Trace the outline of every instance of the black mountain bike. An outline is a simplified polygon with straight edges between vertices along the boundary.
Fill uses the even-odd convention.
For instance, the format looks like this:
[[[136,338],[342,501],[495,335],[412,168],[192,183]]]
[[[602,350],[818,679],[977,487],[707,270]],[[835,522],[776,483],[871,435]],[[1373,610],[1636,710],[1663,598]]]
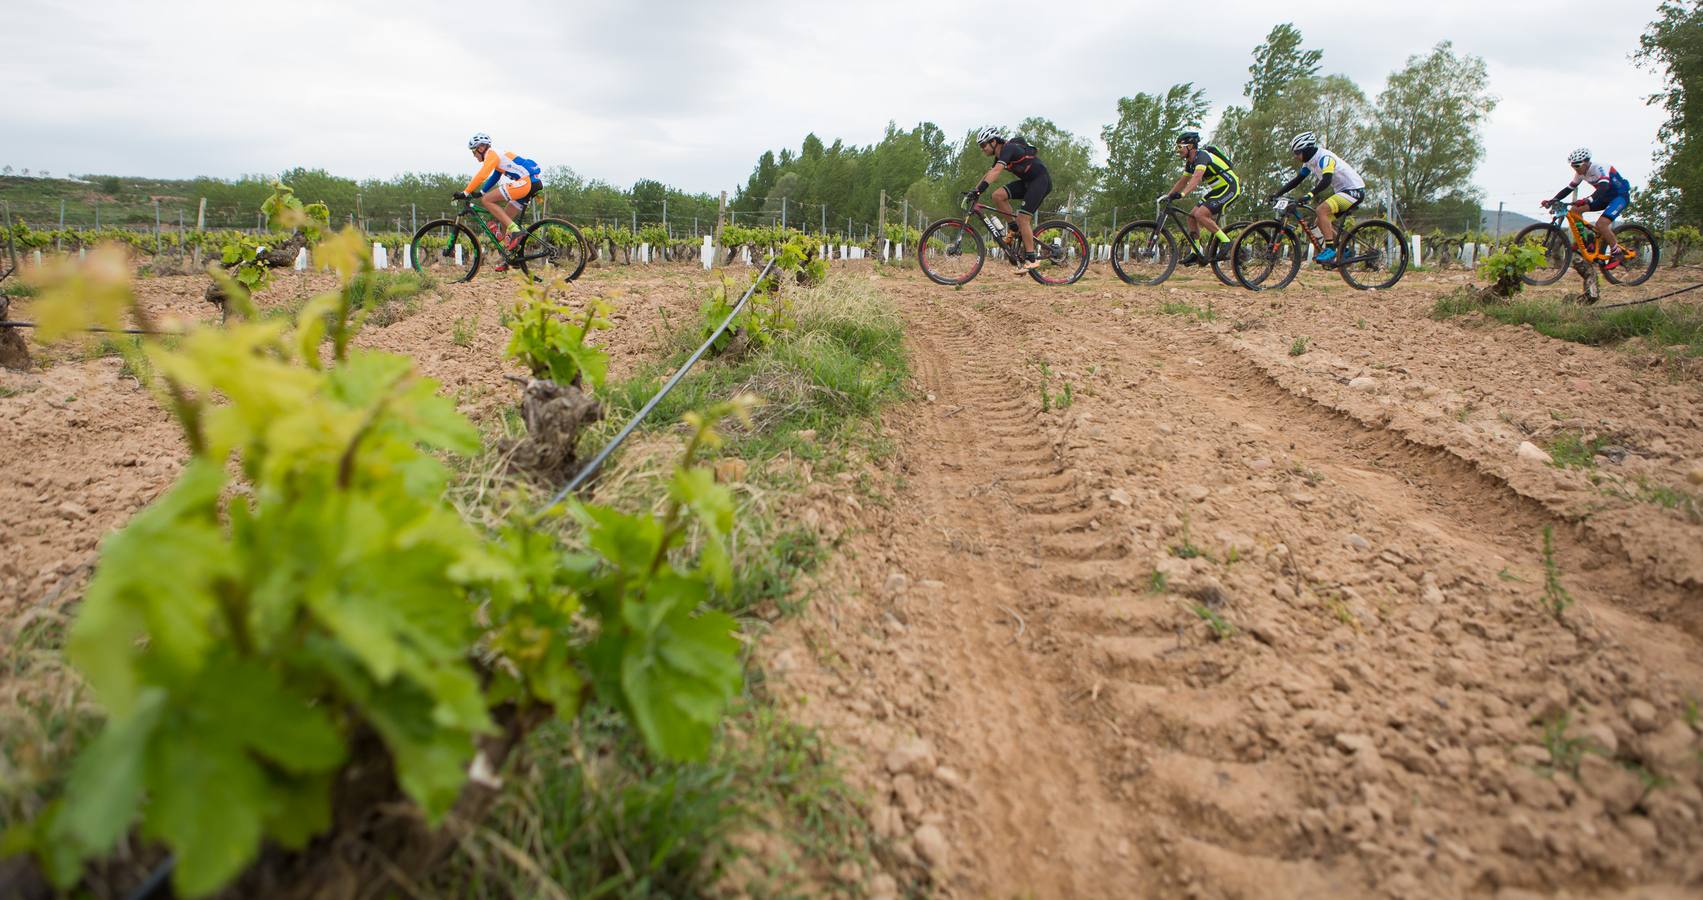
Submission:
[[[1248,226],[1236,240],[1233,255],[1233,269],[1238,281],[1250,290],[1281,289],[1291,283],[1299,271],[1304,256],[1302,238],[1310,242],[1315,252],[1324,250],[1324,242],[1302,218],[1303,211],[1316,215],[1315,208],[1281,196],[1274,203],[1274,219],[1256,222]],[[1398,283],[1409,265],[1410,249],[1406,234],[1394,224],[1377,218],[1357,223],[1346,215],[1337,223],[1336,256],[1329,262],[1314,261],[1320,266],[1335,269],[1349,285],[1359,290],[1386,289]]]
[[[970,281],[981,271],[988,254],[987,245],[972,224],[978,219],[991,236],[1000,254],[1016,268],[1023,262],[1023,253],[1015,216],[980,202],[969,205],[965,217],[941,219],[929,224],[922,232],[916,256],[924,273],[934,282],[945,285],[961,285]],[[1067,221],[1055,220],[1034,225],[1035,253],[1042,266],[1027,273],[1038,282],[1051,285],[1071,284],[1079,280],[1087,269],[1089,258],[1087,239],[1081,230]],[[1009,220],[1011,224],[1001,227],[987,213]]]
[[[1167,198],[1158,202],[1155,220],[1131,222],[1119,231],[1113,241],[1111,257],[1112,266],[1121,279],[1130,285],[1157,285],[1169,278],[1178,264],[1178,243],[1170,227],[1174,221],[1186,245],[1205,264],[1209,264],[1216,277],[1225,285],[1236,286],[1228,256],[1215,253],[1217,241],[1210,238],[1206,243],[1214,246],[1210,249],[1203,246],[1198,236],[1190,234],[1187,224],[1189,213]],[[1232,234],[1245,227],[1245,222],[1224,226],[1226,233]]]
[[[578,228],[562,219],[544,218],[525,229],[521,240],[512,251],[499,237],[501,225],[485,210],[474,204],[475,196],[459,201],[455,218],[429,221],[417,230],[410,243],[412,266],[417,271],[451,283],[467,282],[478,272],[483,255],[479,235],[495,250],[503,264],[515,268],[539,281],[552,281],[558,278],[573,280],[582,273],[589,256],[589,246]],[[473,219],[473,228],[464,221]]]

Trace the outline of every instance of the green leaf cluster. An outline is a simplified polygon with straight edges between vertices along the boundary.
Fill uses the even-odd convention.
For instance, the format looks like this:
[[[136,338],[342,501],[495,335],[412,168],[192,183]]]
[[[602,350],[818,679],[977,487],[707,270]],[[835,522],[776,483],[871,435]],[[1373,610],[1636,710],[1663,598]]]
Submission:
[[[564,385],[577,385],[587,379],[594,388],[601,387],[607,374],[608,356],[603,350],[586,342],[589,332],[610,327],[608,316],[613,306],[600,298],[593,298],[582,313],[552,299],[550,285],[532,285],[523,289],[521,300],[506,318],[505,324],[512,334],[504,354],[524,364],[535,378],[551,380]]]
[[[729,540],[734,521],[734,500],[728,488],[716,482],[712,469],[694,465],[699,450],[720,444],[714,423],[730,414],[744,417],[753,401],[742,398],[684,418],[693,429],[683,461],[669,482],[668,505],[662,517],[626,514],[604,507],[575,503],[569,511],[584,527],[587,544],[597,559],[569,564],[563,573],[602,625],[585,653],[599,696],[616,699],[653,750],[675,759],[699,758],[708,748],[716,724],[741,685],[737,623],[723,612],[700,610],[714,591],[728,591],[733,583]],[[679,551],[695,522],[700,536],[696,558],[681,559]]]
[[[275,231],[288,232],[300,231],[312,241],[319,241],[329,230],[329,210],[326,204],[320,202],[305,204],[295,196],[293,189],[279,181],[273,181],[273,194],[262,203],[261,210],[266,215],[269,226]]]
[[[737,336],[743,334],[751,344],[760,347],[771,346],[778,336],[794,328],[797,322],[791,300],[781,292],[777,274],[772,274],[757,283],[743,310],[711,346],[712,355],[728,349]],[[701,306],[701,339],[708,339],[732,312],[742,291],[736,291],[728,277],[724,276]]]
[[[1543,246],[1534,238],[1520,244],[1512,244],[1482,259],[1478,268],[1479,274],[1491,283],[1490,290],[1498,296],[1506,298],[1514,296],[1523,288],[1522,276],[1546,264],[1547,256]]]

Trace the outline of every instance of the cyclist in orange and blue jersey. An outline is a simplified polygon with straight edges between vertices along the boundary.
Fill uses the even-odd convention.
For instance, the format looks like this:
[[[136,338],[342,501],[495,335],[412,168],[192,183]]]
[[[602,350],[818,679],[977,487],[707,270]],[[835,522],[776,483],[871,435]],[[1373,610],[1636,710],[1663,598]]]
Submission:
[[[1542,207],[1551,208],[1579,186],[1587,182],[1593,187],[1593,193],[1572,203],[1573,209],[1594,211],[1602,213],[1592,225],[1598,237],[1598,248],[1608,248],[1609,260],[1602,265],[1606,269],[1616,268],[1626,257],[1613,232],[1612,223],[1628,205],[1630,198],[1630,183],[1613,167],[1591,162],[1589,149],[1580,147],[1569,154],[1568,160],[1574,172],[1572,180],[1551,199],[1542,201]]]
[[[481,206],[506,229],[498,236],[511,251],[518,246],[523,232],[512,216],[521,213],[528,201],[542,190],[541,168],[535,161],[493,148],[488,134],[480,132],[469,138],[468,147],[481,166],[463,191],[454,195],[456,199],[478,198]]]

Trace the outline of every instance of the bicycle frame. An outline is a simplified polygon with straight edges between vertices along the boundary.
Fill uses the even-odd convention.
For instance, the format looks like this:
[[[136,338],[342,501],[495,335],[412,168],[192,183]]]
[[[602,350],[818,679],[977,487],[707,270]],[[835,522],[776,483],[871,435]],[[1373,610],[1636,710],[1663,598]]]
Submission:
[[[1301,225],[1300,231],[1306,236],[1315,256],[1325,247],[1306,225],[1306,221],[1302,216],[1303,209],[1317,221],[1317,207],[1286,198],[1280,198],[1280,204],[1276,209],[1278,221],[1291,218]],[[1333,243],[1340,244],[1342,239],[1356,224],[1352,216],[1345,214],[1335,223],[1336,237]],[[1340,267],[1377,258],[1378,254],[1373,253],[1354,257],[1347,257],[1330,260],[1329,267]]]
[[[1004,256],[1009,263],[1015,266],[1022,263],[1023,250],[1016,220],[1019,213],[1007,213],[995,207],[978,201],[971,205],[967,211],[966,216],[974,214],[997,245],[1005,251]],[[1011,225],[1002,232],[995,232],[986,213],[991,213],[1010,221]],[[1037,258],[1050,258],[1054,256],[1051,247],[1036,239],[1035,244]],[[961,233],[953,242],[952,249],[956,250],[962,239]],[[1031,229],[1036,224],[1032,220]]]
[[[1198,233],[1189,230],[1190,213],[1186,212],[1169,199],[1160,201],[1157,205],[1155,220],[1159,223],[1159,227],[1154,233],[1147,250],[1150,254],[1154,248],[1150,245],[1156,242],[1159,234],[1166,232],[1173,221],[1177,224],[1179,230],[1188,243],[1191,250],[1196,254],[1204,258],[1207,252],[1200,241]],[[1225,223],[1219,222],[1221,229]]]
[[[1609,254],[1596,250],[1597,238],[1593,226],[1584,221],[1584,210],[1575,209],[1570,202],[1564,205],[1558,203],[1552,210],[1552,225],[1561,229],[1569,235],[1574,249],[1586,262],[1599,264],[1609,259]],[[1561,226],[1563,221],[1567,223],[1566,227]]]
[[[546,252],[523,256],[510,250],[492,231],[492,224],[500,224],[491,214],[470,198],[459,201],[459,207],[453,219],[459,224],[470,215],[479,223],[479,227],[470,229],[497,250],[501,258],[508,263],[513,264],[523,259],[528,260],[540,259],[550,255]],[[522,213],[527,209],[523,205]]]

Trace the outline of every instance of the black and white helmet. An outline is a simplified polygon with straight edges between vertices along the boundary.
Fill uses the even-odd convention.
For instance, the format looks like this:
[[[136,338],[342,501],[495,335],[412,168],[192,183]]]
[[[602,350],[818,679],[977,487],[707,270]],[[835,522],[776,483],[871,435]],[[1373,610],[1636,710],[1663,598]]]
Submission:
[[[1591,154],[1588,148],[1581,147],[1572,151],[1568,156],[1568,160],[1570,164],[1575,165],[1591,160]]]
[[[1198,147],[1201,139],[1199,132],[1194,130],[1186,130],[1178,134],[1175,143],[1178,145],[1189,145]]]
[[[490,146],[492,142],[490,136],[483,132],[477,132],[470,137],[468,141],[468,148],[472,149],[481,145]]]
[[[993,126],[989,125],[980,129],[977,134],[977,142],[978,146],[997,140],[1004,142],[1006,139],[1003,129],[998,126]]]
[[[1291,152],[1296,153],[1310,153],[1317,148],[1318,141],[1314,131],[1303,131],[1295,136],[1291,143]]]

